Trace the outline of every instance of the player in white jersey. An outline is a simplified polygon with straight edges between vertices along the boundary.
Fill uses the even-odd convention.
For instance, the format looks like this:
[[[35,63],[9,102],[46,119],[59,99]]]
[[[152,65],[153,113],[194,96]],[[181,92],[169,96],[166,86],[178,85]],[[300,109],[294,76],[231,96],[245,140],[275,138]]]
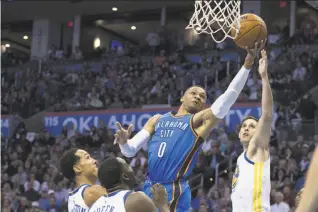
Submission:
[[[273,99],[270,85],[267,73],[267,68],[268,64],[266,51],[262,49],[261,54],[262,56],[259,62],[259,66],[258,71],[261,77],[262,83],[262,114],[259,121],[253,117],[247,117],[242,122],[239,131],[239,137],[245,151],[238,158],[235,172],[233,176],[232,185],[232,196],[231,194],[233,212],[270,212],[270,166],[269,143],[273,109]]]
[[[142,192],[133,192],[132,190],[136,183],[135,174],[131,167],[121,158],[111,157],[102,162],[99,168],[98,176],[102,186],[106,188],[109,194],[99,198],[90,208],[90,212],[157,212],[157,206],[161,212],[169,212],[167,193],[162,185],[157,184],[152,187],[153,191],[153,201],[147,196]]]
[[[63,175],[70,180],[75,180],[77,188],[73,191],[69,193],[68,206],[68,211],[73,211],[74,212],[78,211],[83,212],[87,212],[92,204],[100,197],[106,193],[106,189],[101,186],[95,185],[97,181],[97,176],[98,170],[97,161],[88,154],[85,150],[75,148],[69,150],[65,152],[60,161],[60,169]]]

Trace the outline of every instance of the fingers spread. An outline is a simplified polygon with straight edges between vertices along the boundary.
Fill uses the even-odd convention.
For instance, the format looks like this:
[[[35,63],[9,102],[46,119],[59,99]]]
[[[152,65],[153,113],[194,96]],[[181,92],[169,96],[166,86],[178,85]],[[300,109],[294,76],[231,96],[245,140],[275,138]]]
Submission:
[[[120,123],[118,122],[116,122],[117,129],[119,130],[123,130],[123,129]]]
[[[131,134],[133,126],[131,123],[128,128],[128,133]]]

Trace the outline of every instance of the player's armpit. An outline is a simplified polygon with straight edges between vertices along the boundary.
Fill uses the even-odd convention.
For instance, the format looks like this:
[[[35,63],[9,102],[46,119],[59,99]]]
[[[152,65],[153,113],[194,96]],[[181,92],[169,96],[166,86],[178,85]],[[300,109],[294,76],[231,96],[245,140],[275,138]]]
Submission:
[[[89,187],[88,187],[84,190],[83,197],[85,204],[90,207],[92,204],[102,196],[107,193],[106,189],[99,185],[94,185]]]
[[[143,193],[141,192],[134,192],[127,197],[125,204],[125,208],[127,212],[157,212],[157,209],[155,205],[150,198]]]
[[[195,114],[192,119],[192,124],[195,131],[198,135],[199,136],[205,139],[209,134],[212,129],[217,125],[219,120],[212,112],[211,108],[208,108]]]

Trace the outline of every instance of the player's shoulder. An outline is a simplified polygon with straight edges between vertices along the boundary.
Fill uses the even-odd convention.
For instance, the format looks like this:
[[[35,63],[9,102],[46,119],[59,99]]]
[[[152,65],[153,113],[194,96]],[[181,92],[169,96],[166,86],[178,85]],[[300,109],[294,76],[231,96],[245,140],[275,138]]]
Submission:
[[[246,160],[245,157],[245,152],[243,152],[238,156],[237,160],[237,164],[239,164],[242,160]]]
[[[88,206],[92,205],[93,203],[106,194],[107,194],[106,189],[99,185],[97,185],[87,186],[83,193],[83,198],[85,202]]]
[[[125,202],[125,207],[126,211],[141,212],[153,212],[157,211],[156,207],[150,198],[142,192],[132,192],[127,198]]]
[[[148,205],[150,202],[152,205],[152,201],[145,193],[138,191],[140,192],[134,192],[128,193],[130,194],[126,197],[125,206],[126,204],[129,205],[135,205],[133,206],[140,205],[144,205],[144,204]]]
[[[156,114],[150,118],[147,122],[150,124],[154,124],[153,125],[163,116],[160,114]]]
[[[137,200],[141,199],[145,197],[147,197],[147,196],[144,192],[138,191],[136,192],[130,192],[128,196],[127,195],[127,200],[128,198],[131,199],[137,199]]]

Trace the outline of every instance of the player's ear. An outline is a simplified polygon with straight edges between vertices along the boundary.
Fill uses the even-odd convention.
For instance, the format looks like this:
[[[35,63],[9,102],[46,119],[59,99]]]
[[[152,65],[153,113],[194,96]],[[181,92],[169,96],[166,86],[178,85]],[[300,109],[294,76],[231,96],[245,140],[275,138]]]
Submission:
[[[128,175],[124,173],[122,175],[122,179],[125,181],[129,181],[130,179]]]
[[[182,97],[181,96],[180,102],[183,103],[184,102],[184,98]]]
[[[77,165],[74,165],[73,168],[74,172],[77,174],[81,173],[83,171],[81,166]]]

